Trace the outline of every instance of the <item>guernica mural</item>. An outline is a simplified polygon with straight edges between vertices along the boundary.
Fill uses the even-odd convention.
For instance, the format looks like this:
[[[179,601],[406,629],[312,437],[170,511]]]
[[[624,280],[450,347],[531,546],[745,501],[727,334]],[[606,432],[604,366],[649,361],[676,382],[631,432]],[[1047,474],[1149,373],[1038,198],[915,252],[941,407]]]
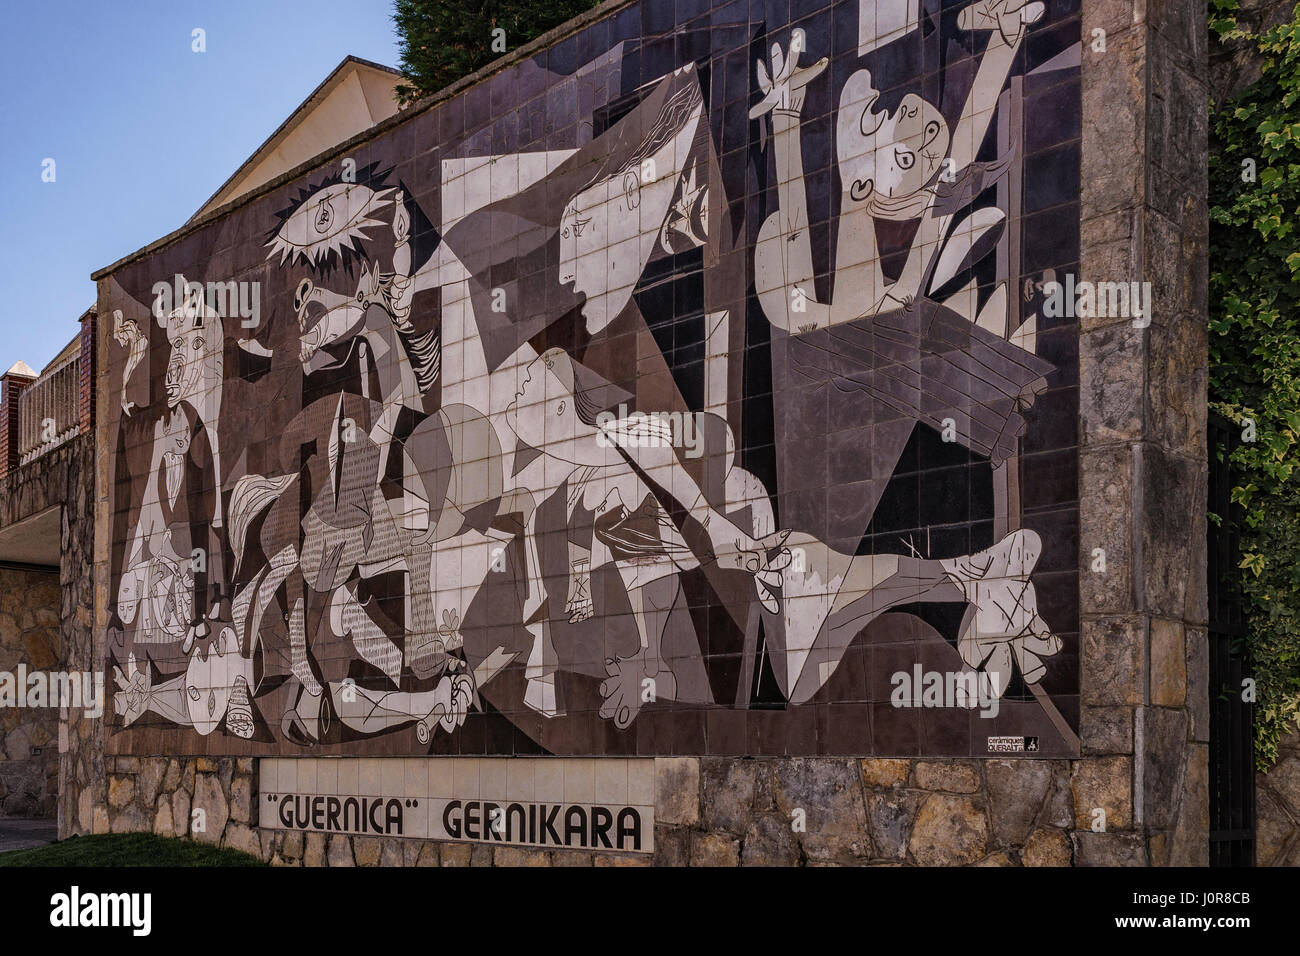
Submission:
[[[449,754],[1070,754],[1078,751],[1077,325],[1042,309],[1045,287],[1077,263],[1080,27],[1077,0],[699,2],[630,5],[103,278],[100,314],[106,316],[112,533],[107,642],[113,699],[109,747],[119,752]]]

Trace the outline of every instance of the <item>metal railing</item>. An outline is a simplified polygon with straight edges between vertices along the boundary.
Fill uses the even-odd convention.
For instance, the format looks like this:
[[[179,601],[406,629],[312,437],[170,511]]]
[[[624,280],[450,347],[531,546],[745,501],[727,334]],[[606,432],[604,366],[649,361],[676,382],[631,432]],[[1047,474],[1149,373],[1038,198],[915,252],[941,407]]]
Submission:
[[[1256,816],[1253,735],[1253,705],[1243,700],[1242,689],[1246,672],[1245,623],[1239,579],[1241,509],[1231,501],[1233,478],[1228,457],[1240,442],[1239,428],[1222,416],[1210,413],[1207,431],[1209,457],[1208,510],[1219,519],[1208,521],[1208,610],[1210,706],[1210,864],[1215,867],[1254,866]]]
[[[46,371],[22,391],[18,398],[18,455],[20,464],[25,464],[58,447],[78,434],[80,430],[79,409],[80,355],[74,354],[55,367]]]

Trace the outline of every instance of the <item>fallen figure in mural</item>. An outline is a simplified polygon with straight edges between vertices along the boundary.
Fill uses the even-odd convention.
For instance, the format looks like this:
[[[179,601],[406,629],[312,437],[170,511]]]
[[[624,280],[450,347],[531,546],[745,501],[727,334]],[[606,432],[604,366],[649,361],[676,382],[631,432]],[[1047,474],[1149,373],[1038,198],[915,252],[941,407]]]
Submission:
[[[807,69],[797,67],[805,37],[796,31],[787,55],[774,43],[771,72],[761,60],[756,69],[764,99],[751,110],[751,119],[770,113],[780,206],[762,225],[753,255],[759,305],[772,324],[773,386],[787,404],[775,427],[780,488],[818,487],[841,480],[818,471],[828,454],[826,421],[859,437],[870,473],[837,490],[833,509],[826,496],[792,496],[780,519],[796,530],[788,542],[797,560],[784,576],[782,613],[768,620],[775,678],[790,702],[806,702],[830,677],[853,639],[868,622],[890,607],[914,601],[966,601],[971,605],[959,630],[958,649],[966,667],[986,671],[1000,695],[1011,684],[1013,660],[1029,685],[1046,673],[1041,659],[1057,652],[1062,644],[1038,614],[1030,576],[1042,547],[1034,532],[1017,531],[982,553],[949,560],[854,553],[916,424],[924,423],[997,464],[1014,454],[1025,423],[1022,413],[1045,387],[1052,366],[1019,345],[1026,338],[1008,329],[1006,284],[997,287],[977,316],[974,280],[942,303],[929,298],[989,251],[1005,216],[997,209],[981,208],[950,230],[950,221],[1010,166],[1013,156],[986,164],[975,162],[1025,30],[1045,13],[1042,2],[981,0],[960,12],[959,28],[989,35],[954,133],[938,107],[909,92],[892,113],[874,109],[881,96],[865,68],[851,75],[839,95],[836,147],[841,187],[831,302],[817,301],[798,125],[806,87],[827,67],[825,58]],[[877,223],[918,223],[899,276],[887,280],[877,242]],[[821,438],[816,449],[786,433],[792,420]]]
[[[568,624],[577,624],[597,614],[592,573],[612,568],[626,594],[639,642],[620,654],[607,644],[600,715],[625,729],[638,713],[644,686],[653,686],[655,699],[712,704],[712,696],[696,636],[669,632],[669,619],[683,597],[680,574],[702,564],[645,476],[656,476],[682,496],[673,502],[698,515],[705,497],[696,484],[683,482],[670,428],[654,413],[618,420],[602,408],[602,385],[583,385],[579,367],[565,351],[554,347],[527,366],[522,384],[506,416],[519,441],[540,449],[538,487],[555,490],[545,496],[535,514],[545,514],[549,501],[563,501],[563,524],[554,529],[564,534],[569,589],[562,606]],[[703,522],[716,544],[705,558],[753,574],[759,602],[776,612],[782,572],[792,558],[784,544],[789,532],[776,532],[758,540],[715,508],[704,505]],[[546,642],[530,659],[530,690],[553,689],[555,652],[546,627],[543,632]],[[544,592],[537,523],[530,521],[525,540],[530,591]],[[553,705],[534,709],[554,714]]]

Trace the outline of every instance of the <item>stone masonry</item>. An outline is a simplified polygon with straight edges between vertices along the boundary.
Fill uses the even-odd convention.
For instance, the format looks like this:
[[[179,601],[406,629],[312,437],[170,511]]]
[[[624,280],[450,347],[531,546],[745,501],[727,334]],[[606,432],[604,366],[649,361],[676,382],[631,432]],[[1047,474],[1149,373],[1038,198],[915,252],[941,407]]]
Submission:
[[[7,707],[0,709],[0,817],[55,817],[58,791],[58,710]],[[58,575],[48,572],[0,569],[0,672],[16,675],[20,663],[28,672],[57,670],[60,657]]]

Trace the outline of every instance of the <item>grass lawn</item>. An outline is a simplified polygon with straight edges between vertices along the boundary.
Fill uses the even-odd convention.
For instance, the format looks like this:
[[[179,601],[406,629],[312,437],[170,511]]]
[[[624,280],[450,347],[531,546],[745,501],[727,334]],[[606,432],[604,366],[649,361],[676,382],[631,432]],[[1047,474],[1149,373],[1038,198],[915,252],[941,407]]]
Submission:
[[[262,866],[266,865],[258,858],[237,850],[215,847],[186,839],[165,838],[146,833],[131,833],[77,837],[36,848],[0,853],[0,867],[133,867]]]

